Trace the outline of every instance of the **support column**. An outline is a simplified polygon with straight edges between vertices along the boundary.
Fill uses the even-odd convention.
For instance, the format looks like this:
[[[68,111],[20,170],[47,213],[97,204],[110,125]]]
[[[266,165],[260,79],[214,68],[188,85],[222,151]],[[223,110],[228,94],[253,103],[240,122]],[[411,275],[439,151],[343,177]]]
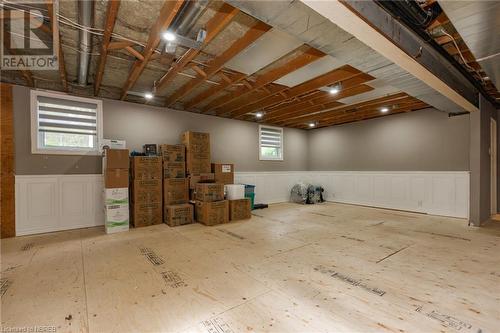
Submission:
[[[470,224],[476,226],[482,225],[490,220],[491,187],[490,176],[490,118],[496,118],[496,109],[482,96],[480,96],[479,105],[480,111],[470,113],[470,207]]]

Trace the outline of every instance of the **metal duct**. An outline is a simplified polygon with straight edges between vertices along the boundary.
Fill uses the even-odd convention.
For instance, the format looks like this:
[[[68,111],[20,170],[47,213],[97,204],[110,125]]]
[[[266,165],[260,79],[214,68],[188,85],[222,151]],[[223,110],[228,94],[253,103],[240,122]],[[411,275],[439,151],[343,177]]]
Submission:
[[[208,3],[208,0],[202,0],[198,1],[186,1],[182,7],[180,11],[172,25],[172,29],[175,33],[183,36],[187,35],[195,24],[198,19],[203,13]]]
[[[499,36],[500,26],[500,1],[439,1],[439,3],[455,28],[476,59],[495,85],[497,89],[500,89],[500,40]]]
[[[92,45],[91,33],[87,30],[79,29],[79,56],[78,79],[78,84],[86,87],[87,83],[90,61],[90,57]],[[83,26],[88,28],[92,27],[94,10],[94,5],[93,0],[78,0],[78,20],[79,24]]]

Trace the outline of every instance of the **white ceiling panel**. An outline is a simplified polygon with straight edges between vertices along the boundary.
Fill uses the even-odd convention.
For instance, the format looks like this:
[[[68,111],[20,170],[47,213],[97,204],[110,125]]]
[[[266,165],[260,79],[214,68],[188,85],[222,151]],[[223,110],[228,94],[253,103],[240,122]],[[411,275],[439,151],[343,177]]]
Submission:
[[[291,87],[295,86],[302,83],[326,73],[336,68],[340,67],[344,64],[339,61],[331,56],[327,55],[295,71],[284,76],[275,82],[281,84]]]
[[[230,60],[224,67],[249,75],[254,73],[302,45],[304,43],[296,38],[280,30],[274,28],[267,32],[255,42]]]
[[[344,98],[337,100],[340,102],[346,104],[352,104],[361,102],[377,98],[396,93],[401,91],[400,89],[390,86],[382,86],[371,91],[364,93]],[[367,85],[371,86],[371,82]]]

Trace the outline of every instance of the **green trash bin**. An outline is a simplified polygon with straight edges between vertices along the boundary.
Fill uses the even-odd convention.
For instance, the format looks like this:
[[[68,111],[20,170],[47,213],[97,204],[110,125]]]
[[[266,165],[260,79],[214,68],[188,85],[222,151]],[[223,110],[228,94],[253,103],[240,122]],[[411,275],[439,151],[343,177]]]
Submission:
[[[254,205],[255,193],[245,193],[245,198],[250,198],[251,204],[251,210],[255,209],[254,208]]]
[[[255,192],[255,185],[247,185],[246,183],[245,188],[245,196],[246,198],[250,198],[251,202],[251,210],[255,209],[254,208]]]

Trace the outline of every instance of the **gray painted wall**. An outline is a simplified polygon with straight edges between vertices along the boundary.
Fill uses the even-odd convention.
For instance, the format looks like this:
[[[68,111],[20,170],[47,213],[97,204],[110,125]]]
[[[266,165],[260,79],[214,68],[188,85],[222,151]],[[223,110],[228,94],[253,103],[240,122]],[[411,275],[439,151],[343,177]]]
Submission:
[[[251,122],[239,121],[143,105],[111,100],[103,100],[104,138],[121,139],[126,140],[128,148],[142,151],[143,143],[179,143],[179,137],[182,132],[189,130],[208,132],[211,134],[212,161],[229,162],[234,163],[236,171],[304,171],[308,168],[307,155],[308,134],[305,130],[291,129],[285,129],[284,136],[284,161],[259,161],[258,152],[258,125]],[[13,91],[16,167],[16,174],[88,174],[101,172],[101,157],[91,156],[49,155],[31,154],[30,117],[30,88],[15,86]]]
[[[332,170],[386,171],[460,171],[469,170],[469,115],[449,118],[447,114],[433,109],[427,109],[419,111],[320,129],[311,131],[309,137],[309,169],[321,171]]]

